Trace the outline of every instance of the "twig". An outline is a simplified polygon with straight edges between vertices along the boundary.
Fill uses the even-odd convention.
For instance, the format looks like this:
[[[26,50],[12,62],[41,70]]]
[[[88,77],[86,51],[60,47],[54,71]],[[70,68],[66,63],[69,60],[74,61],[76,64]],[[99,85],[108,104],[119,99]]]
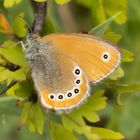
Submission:
[[[0,96],[4,94],[7,90],[14,86],[17,82],[18,81],[13,80],[7,87],[0,92]]]
[[[35,19],[33,27],[33,32],[36,34],[40,35],[42,30],[43,23],[45,18],[46,13],[47,9],[46,11],[47,7],[47,2],[33,2],[34,9],[35,15]]]

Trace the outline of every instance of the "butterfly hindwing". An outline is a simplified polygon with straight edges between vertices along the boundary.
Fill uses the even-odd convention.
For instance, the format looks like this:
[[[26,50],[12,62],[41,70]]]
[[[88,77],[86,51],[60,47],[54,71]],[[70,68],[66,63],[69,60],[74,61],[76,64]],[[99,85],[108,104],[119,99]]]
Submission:
[[[42,105],[46,108],[57,111],[58,112],[65,112],[73,108],[74,108],[80,104],[86,99],[89,94],[89,88],[88,81],[86,77],[86,76],[82,70],[71,58],[55,48],[48,43],[41,43],[43,42],[39,43],[45,45],[38,46],[38,51],[34,59],[31,63],[32,73],[32,75],[35,85],[36,88],[39,93]]]

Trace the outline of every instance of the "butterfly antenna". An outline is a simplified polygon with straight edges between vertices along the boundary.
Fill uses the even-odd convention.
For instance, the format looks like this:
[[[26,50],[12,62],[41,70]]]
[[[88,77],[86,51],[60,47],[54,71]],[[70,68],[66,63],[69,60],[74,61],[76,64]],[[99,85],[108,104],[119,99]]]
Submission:
[[[4,94],[5,94],[6,91],[12,87],[18,82],[14,80],[7,86],[7,87],[0,92],[0,96]]]

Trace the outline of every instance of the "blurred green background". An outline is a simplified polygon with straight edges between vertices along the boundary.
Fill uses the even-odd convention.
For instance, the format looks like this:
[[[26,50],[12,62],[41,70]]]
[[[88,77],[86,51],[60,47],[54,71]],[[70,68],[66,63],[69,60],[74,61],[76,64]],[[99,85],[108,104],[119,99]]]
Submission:
[[[104,111],[99,112],[100,116],[101,116],[101,120],[106,120],[100,126],[108,128],[117,131],[121,132],[126,138],[126,140],[139,140],[140,138],[140,92],[131,93],[125,94],[121,97],[122,106],[117,104],[116,100],[108,98],[108,105]],[[127,19],[126,23],[121,25],[116,23],[115,22],[111,24],[112,31],[122,35],[122,38],[118,45],[122,47],[129,50],[134,53],[135,59],[133,62],[125,64],[123,62],[122,66],[125,71],[125,75],[122,79],[122,83],[140,83],[140,54],[139,56],[140,50],[140,27],[139,29],[140,21],[140,0],[128,0],[127,7]],[[47,26],[44,26],[44,28],[50,28],[43,34],[50,33],[55,31],[64,32],[86,32],[90,30],[94,26],[101,23],[93,19],[93,15],[89,7],[83,4],[80,4],[80,0],[74,0],[69,3],[65,5],[59,6],[52,2],[49,11],[49,16],[53,17],[51,22],[49,18],[46,21]],[[19,111],[17,110],[13,116],[9,115],[0,115],[0,137],[5,140],[25,140],[29,139],[36,140],[45,140],[48,134],[44,134],[41,136],[36,133],[30,133],[25,126],[21,131],[17,131],[18,122],[19,118]],[[17,14],[25,10],[25,20],[31,24],[33,20],[33,15],[31,7],[28,0],[23,0],[25,1],[17,5],[12,8],[8,10],[12,12],[8,19],[12,19],[10,16],[16,17]],[[4,39],[4,35],[1,35],[1,39]],[[13,102],[11,102],[10,106],[14,106]],[[117,98],[114,94],[113,98]],[[9,110],[5,106],[5,110]],[[50,27],[55,26],[55,29]],[[87,4],[88,2],[91,0],[87,0]],[[9,105],[10,101],[7,101]],[[53,22],[53,25],[50,23]],[[1,105],[1,107],[5,105]]]

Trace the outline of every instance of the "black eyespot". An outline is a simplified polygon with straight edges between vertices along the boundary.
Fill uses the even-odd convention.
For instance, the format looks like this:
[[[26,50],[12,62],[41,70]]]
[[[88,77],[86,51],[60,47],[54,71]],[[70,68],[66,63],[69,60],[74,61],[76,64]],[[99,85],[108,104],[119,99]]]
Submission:
[[[80,70],[78,69],[76,69],[75,72],[76,75],[79,75],[80,74]]]
[[[68,97],[72,97],[72,93],[70,91],[67,95]]]
[[[63,95],[59,95],[58,98],[58,99],[62,100],[60,99],[63,99]]]
[[[75,88],[74,91],[75,94],[79,93],[79,89],[77,88]]]
[[[76,84],[80,84],[81,80],[79,78],[77,81],[76,79]]]
[[[103,57],[104,59],[108,59],[108,54],[104,54]]]
[[[52,100],[56,97],[53,95],[48,96],[51,98],[49,99],[53,99]]]

